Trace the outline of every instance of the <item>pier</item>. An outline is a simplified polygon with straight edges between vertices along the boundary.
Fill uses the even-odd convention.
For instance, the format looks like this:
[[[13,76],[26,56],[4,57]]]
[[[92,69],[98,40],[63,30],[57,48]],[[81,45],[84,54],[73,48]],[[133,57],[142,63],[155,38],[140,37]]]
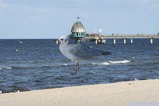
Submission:
[[[101,30],[100,29],[99,33],[86,33],[86,30],[83,24],[79,21],[79,17],[77,17],[77,20],[73,25],[71,29],[71,34],[67,35],[71,38],[75,40],[77,40],[77,42],[82,40],[83,41],[90,41],[90,42],[94,41],[96,45],[97,44],[106,44],[107,40],[109,39],[113,39],[113,43],[114,45],[117,44],[117,40],[119,39],[123,39],[123,44],[127,45],[125,44],[127,44],[127,39],[130,39],[130,43],[132,44],[134,43],[134,39],[142,39],[147,38],[145,39],[150,39],[150,44],[153,44],[154,42],[154,38],[159,38],[159,33],[155,34],[157,35],[153,34],[116,34],[112,33],[111,35],[101,34]],[[55,39],[55,44],[57,44],[58,46],[59,43],[58,39]]]
[[[101,34],[101,30],[99,30],[99,33],[86,33],[86,29],[82,23],[82,22],[79,21],[79,17],[77,17],[77,20],[73,25],[71,29],[71,34],[67,35],[71,38],[80,42],[81,41],[90,41],[90,42],[94,41],[96,45],[97,44],[106,44],[107,40],[109,39],[113,39],[113,43],[114,45],[117,44],[117,40],[119,39],[123,39],[123,44],[127,45],[125,44],[127,44],[127,39],[130,39],[130,43],[132,44],[134,43],[134,39],[150,39],[150,44],[153,44],[154,42],[154,38],[159,38],[159,33],[155,34],[157,35],[153,34],[139,34],[141,33],[135,34],[116,34],[112,33],[111,35],[103,34]],[[55,39],[55,44],[57,44],[58,46],[59,42],[58,39]]]
[[[106,44],[107,40],[112,39],[113,39],[113,44],[116,45],[117,44],[117,40],[122,39],[123,39],[123,45],[124,43],[126,46],[127,43],[128,38],[130,40],[130,44],[133,44],[134,43],[134,39],[150,39],[150,44],[153,44],[154,43],[154,39],[159,38],[159,35],[115,35],[117,36],[111,35],[103,35],[95,34],[97,35],[92,34],[94,35],[90,34],[88,35],[87,33],[85,37],[82,38],[86,41],[94,41],[96,45],[97,44]],[[58,39],[55,39],[55,44],[58,45],[59,43]]]
[[[159,36],[157,35],[142,35],[144,34],[140,35],[106,35],[92,34],[87,34],[84,38],[84,39],[89,41],[90,40],[94,40],[95,42],[95,44],[106,44],[106,40],[109,39],[113,39],[113,44],[115,45],[116,44],[118,39],[123,39],[123,44],[127,44],[127,39],[130,39],[130,43],[133,44],[134,43],[134,39],[150,39],[150,44],[151,44],[155,43],[153,41],[154,38],[159,38]]]

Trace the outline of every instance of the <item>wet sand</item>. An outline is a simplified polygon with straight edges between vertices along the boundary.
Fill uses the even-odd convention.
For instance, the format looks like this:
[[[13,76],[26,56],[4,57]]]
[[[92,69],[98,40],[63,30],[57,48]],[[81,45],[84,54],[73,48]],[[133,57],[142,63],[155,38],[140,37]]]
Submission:
[[[154,106],[159,105],[159,80],[144,80],[142,81],[121,82],[118,83],[106,84],[90,85],[84,86],[68,87],[51,89],[41,90],[30,91],[26,92],[8,93],[0,94],[0,106],[140,106],[134,104],[150,104],[147,106],[151,106],[153,104],[158,104]]]

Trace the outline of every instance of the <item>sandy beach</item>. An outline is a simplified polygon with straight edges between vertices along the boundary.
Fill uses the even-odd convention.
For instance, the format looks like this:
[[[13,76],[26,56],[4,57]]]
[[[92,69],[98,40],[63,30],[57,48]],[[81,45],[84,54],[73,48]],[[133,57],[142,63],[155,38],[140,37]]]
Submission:
[[[150,106],[153,104],[157,104],[154,106],[159,106],[159,80],[143,80],[145,81],[140,81],[122,82],[110,84],[89,85],[86,86],[68,87],[51,89],[41,90],[30,91],[26,92],[8,93],[0,94],[0,106],[140,106],[135,104],[148,104],[145,106]]]

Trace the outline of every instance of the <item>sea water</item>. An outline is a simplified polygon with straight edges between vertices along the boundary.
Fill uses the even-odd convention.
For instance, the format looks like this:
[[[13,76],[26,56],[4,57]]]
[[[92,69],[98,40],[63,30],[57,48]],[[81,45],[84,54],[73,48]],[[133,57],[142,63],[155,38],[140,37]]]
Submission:
[[[12,39],[10,40],[0,40],[0,91],[4,92],[23,91],[43,89],[70,86],[75,86],[95,84],[102,84],[118,82],[125,81],[131,81],[135,79],[141,80],[152,79],[159,79],[159,39],[154,39],[154,44],[150,45],[150,39],[134,39],[133,45],[130,43],[130,39],[127,39],[127,43],[125,46],[123,43],[123,39],[117,39],[115,46],[113,43],[113,39],[108,39],[106,44],[95,45],[95,42],[89,42],[91,46],[103,50],[111,52],[111,55],[103,56],[98,59],[99,60],[93,61],[85,61],[80,63],[80,71],[75,75],[69,74],[74,71],[75,63],[63,56],[59,50],[59,47],[55,43],[53,39]]]

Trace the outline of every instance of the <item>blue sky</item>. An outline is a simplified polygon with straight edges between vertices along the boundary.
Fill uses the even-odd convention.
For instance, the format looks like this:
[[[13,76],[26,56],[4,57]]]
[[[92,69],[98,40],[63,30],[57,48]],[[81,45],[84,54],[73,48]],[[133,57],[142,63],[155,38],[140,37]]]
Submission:
[[[58,38],[63,35],[69,34],[72,26],[74,22],[76,22],[78,15],[81,21],[85,26],[88,33],[98,32],[98,29],[102,29],[102,34],[125,34],[123,33],[132,34],[136,34],[140,33],[147,34],[155,34],[159,32],[159,0],[93,0],[95,1],[89,0],[0,0],[0,39],[13,39],[20,38],[18,39],[27,38]]]

